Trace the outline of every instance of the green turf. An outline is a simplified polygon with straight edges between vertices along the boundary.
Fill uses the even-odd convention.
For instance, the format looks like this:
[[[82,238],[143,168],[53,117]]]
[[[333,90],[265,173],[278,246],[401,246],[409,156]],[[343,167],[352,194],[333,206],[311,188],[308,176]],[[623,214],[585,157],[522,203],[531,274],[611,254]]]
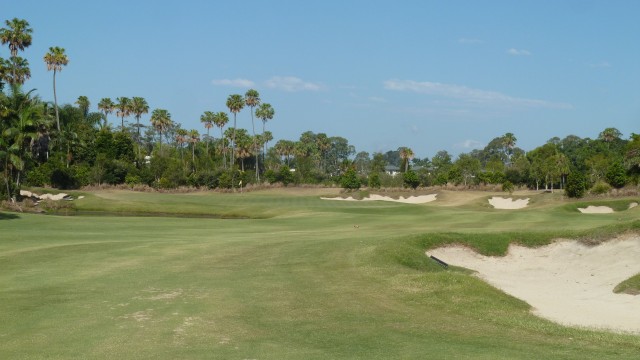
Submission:
[[[485,207],[480,200],[456,206],[443,206],[437,202],[421,205],[380,202],[320,201],[317,192],[264,191],[246,194],[154,194],[113,191],[83,194],[87,197],[73,203],[80,214],[91,212],[93,216],[70,216],[0,213],[0,359],[128,358],[305,359],[534,359],[551,358],[574,359],[633,359],[640,353],[640,336],[591,331],[563,327],[531,315],[527,304],[482,282],[462,269],[444,270],[424,256],[425,249],[445,243],[466,243],[487,254],[503,254],[510,240],[537,247],[561,235],[600,240],[620,231],[636,231],[640,227],[639,212],[630,211],[594,216],[581,215],[562,202],[538,198],[531,208],[515,211],[499,211]],[[163,216],[115,216],[122,213],[154,214]]]

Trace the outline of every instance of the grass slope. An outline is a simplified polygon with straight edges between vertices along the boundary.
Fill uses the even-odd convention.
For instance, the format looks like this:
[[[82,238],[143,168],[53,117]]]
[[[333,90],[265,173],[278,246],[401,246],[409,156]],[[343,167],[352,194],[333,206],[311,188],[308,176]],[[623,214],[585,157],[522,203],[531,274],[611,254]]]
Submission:
[[[0,213],[0,358],[198,358],[315,359],[338,358],[369,359],[409,358],[534,359],[635,358],[640,350],[640,337],[566,328],[531,315],[527,304],[483,283],[460,269],[445,271],[423,255],[426,248],[452,242],[465,243],[489,254],[502,254],[511,240],[538,246],[557,236],[585,236],[599,238],[640,227],[636,212],[585,217],[556,202],[542,207],[509,212],[491,210],[474,201],[450,207],[444,204],[406,205],[394,203],[321,201],[315,192],[268,191],[248,194],[148,194],[124,192],[87,193],[87,203],[75,202],[80,210],[151,212],[177,214],[230,214],[247,219],[110,216],[52,216]]]

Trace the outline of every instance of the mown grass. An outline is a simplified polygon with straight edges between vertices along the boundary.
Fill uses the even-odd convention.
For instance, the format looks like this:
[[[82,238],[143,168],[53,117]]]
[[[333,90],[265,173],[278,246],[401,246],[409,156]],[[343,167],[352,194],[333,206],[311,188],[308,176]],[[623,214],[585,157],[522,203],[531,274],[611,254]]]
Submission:
[[[41,359],[93,358],[348,359],[431,358],[487,359],[594,358],[636,358],[640,348],[640,337],[563,327],[531,315],[527,304],[497,290],[459,268],[446,271],[425,256],[425,250],[443,244],[462,243],[492,255],[503,254],[511,241],[537,247],[557,237],[604,239],[620,232],[639,230],[637,211],[591,217],[570,211],[560,202],[530,209],[509,212],[487,209],[478,203],[449,206],[443,204],[407,205],[394,203],[321,201],[318,194],[269,191],[246,194],[145,194],[117,192],[84,194],[88,197],[75,203],[77,208],[111,212],[118,209],[165,214],[238,214],[245,219],[114,216],[0,215],[0,358]]]

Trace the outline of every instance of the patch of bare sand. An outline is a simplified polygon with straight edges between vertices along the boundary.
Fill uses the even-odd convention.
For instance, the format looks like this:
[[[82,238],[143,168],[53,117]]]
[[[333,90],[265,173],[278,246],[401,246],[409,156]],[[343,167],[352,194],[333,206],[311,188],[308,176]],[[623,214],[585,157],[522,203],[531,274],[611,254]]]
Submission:
[[[612,213],[615,211],[611,208],[606,206],[589,206],[586,208],[578,208],[578,209],[581,213],[590,214],[603,214]]]
[[[640,334],[640,296],[613,293],[613,288],[619,283],[640,272],[640,236],[636,235],[614,239],[593,247],[583,245],[576,241],[561,241],[539,248],[528,248],[514,245],[510,246],[508,253],[505,257],[487,257],[460,246],[435,249],[428,253],[452,265],[461,266],[477,271],[477,276],[506,292],[529,303],[537,315],[565,325],[634,333]]]
[[[384,196],[376,194],[372,194],[368,197],[364,198],[361,200],[355,199],[352,197],[343,198],[337,197],[331,198],[321,197],[321,199],[326,200],[331,200],[354,201],[386,201],[403,203],[410,204],[419,204],[428,203],[436,200],[437,194],[422,195],[416,196],[410,196],[406,198],[401,196],[397,199],[388,196]]]
[[[630,209],[634,208],[638,206],[638,203],[636,202],[632,202],[631,204],[630,202],[628,209]]]
[[[510,210],[519,209],[525,208],[527,206],[530,199],[529,198],[521,199],[506,198],[495,196],[488,200],[489,204],[493,206],[496,209],[506,209]]]

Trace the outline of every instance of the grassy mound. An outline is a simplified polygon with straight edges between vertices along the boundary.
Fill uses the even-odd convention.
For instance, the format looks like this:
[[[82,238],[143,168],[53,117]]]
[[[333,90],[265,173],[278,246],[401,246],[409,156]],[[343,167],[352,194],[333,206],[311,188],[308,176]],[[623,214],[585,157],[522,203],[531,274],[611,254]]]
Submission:
[[[624,281],[617,285],[614,289],[614,293],[622,293],[634,295],[640,295],[640,274],[638,274]]]

